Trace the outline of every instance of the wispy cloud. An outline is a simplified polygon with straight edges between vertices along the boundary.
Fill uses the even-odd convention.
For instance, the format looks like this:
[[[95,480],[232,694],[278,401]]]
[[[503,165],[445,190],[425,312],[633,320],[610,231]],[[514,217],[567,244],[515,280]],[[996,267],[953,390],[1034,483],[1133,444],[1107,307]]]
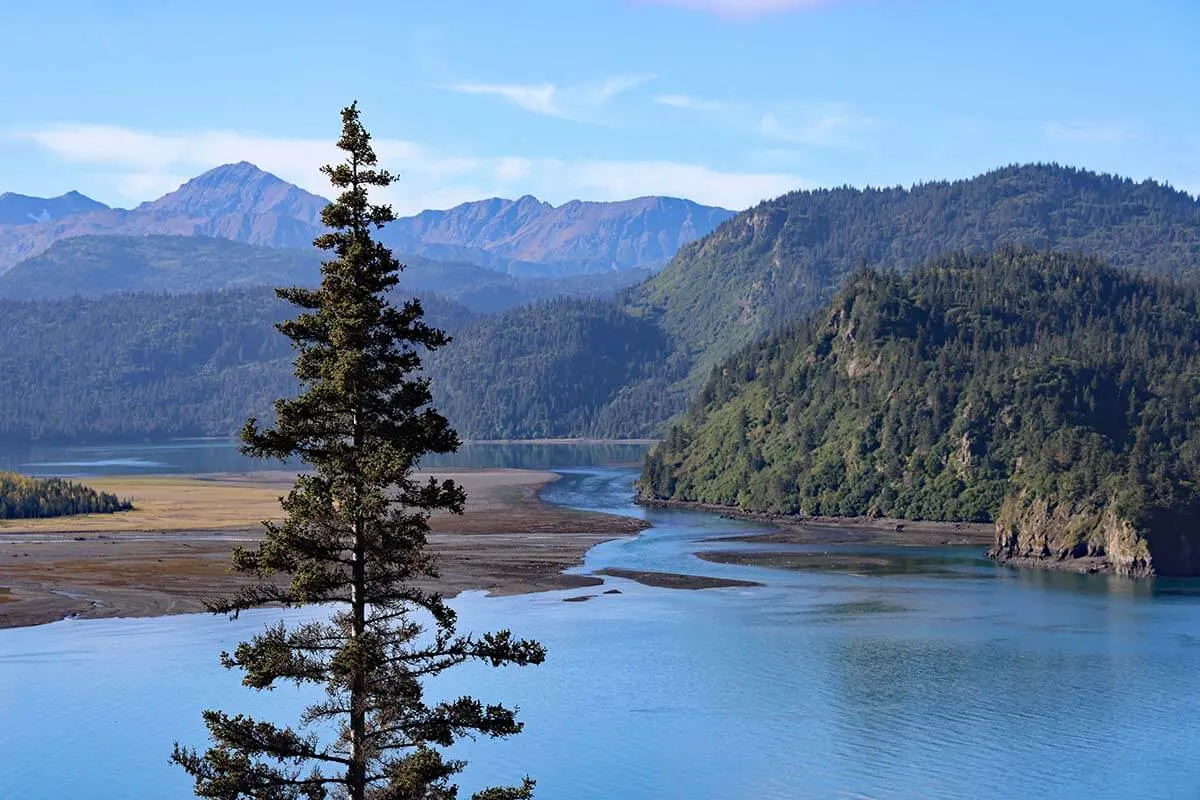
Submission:
[[[716,14],[725,17],[755,18],[774,13],[820,8],[849,3],[856,0],[634,0],[643,4],[671,6]]]
[[[1140,138],[1140,134],[1132,128],[1118,124],[1089,122],[1065,123],[1051,122],[1046,124],[1045,131],[1048,136],[1059,140],[1079,142],[1114,143],[1126,142]]]
[[[737,210],[746,208],[758,202],[796,189],[813,187],[812,182],[794,175],[768,172],[735,172],[712,169],[706,166],[668,161],[591,161],[560,165],[573,173],[574,180],[600,198],[613,199],[659,194],[691,199],[701,203],[718,205]]]
[[[829,103],[815,108],[799,109],[788,107],[763,114],[758,121],[757,130],[762,135],[775,140],[792,144],[825,147],[845,145],[851,142],[854,135],[872,129],[880,123],[874,118],[857,112],[848,105],[841,103]]]
[[[875,118],[857,111],[850,104],[837,102],[805,105],[790,104],[778,105],[772,108],[684,94],[670,94],[656,97],[655,102],[659,105],[712,116],[728,127],[786,144],[816,147],[834,147],[852,144],[856,135],[877,127],[881,123]]]
[[[530,84],[461,83],[447,87],[453,91],[464,94],[496,96],[530,112],[569,120],[585,122],[599,122],[598,112],[613,98],[650,80],[653,76],[642,74],[618,74],[596,84],[563,86],[552,83]]]
[[[709,112],[714,113],[727,111],[732,108],[732,104],[724,101],[700,98],[682,94],[661,95],[654,100],[657,104],[684,110],[698,112]]]
[[[411,214],[427,208],[444,208],[483,197],[533,194],[556,204],[572,199],[615,200],[650,194],[668,194],[735,209],[748,207],[763,199],[812,184],[787,171],[723,170],[703,165],[667,160],[569,160],[512,154],[482,157],[452,153],[412,141],[378,138],[373,141],[382,162],[402,178],[385,196],[399,214]],[[271,137],[230,131],[156,132],[104,125],[64,124],[12,134],[74,165],[91,186],[100,186],[130,204],[151,199],[178,186],[184,178],[225,163],[247,160],[312,192],[329,196],[330,187],[317,167],[339,156],[332,143],[321,139]]]
[[[520,107],[533,112],[555,116],[562,116],[561,111],[555,102],[558,90],[555,85],[548,83],[537,85],[466,83],[452,86],[452,90],[463,94],[492,95],[500,97]]]

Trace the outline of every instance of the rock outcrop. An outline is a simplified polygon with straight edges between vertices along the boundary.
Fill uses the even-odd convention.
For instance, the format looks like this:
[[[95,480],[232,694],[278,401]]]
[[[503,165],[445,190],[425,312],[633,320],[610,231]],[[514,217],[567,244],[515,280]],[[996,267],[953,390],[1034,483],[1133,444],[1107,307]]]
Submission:
[[[1071,503],[1057,503],[1022,492],[1006,498],[996,519],[995,543],[988,556],[1002,563],[1052,567],[1082,571],[1105,571],[1131,577],[1174,576],[1200,576],[1200,520],[1178,512],[1151,512],[1136,521],[1122,513],[1116,503],[1087,507]]]

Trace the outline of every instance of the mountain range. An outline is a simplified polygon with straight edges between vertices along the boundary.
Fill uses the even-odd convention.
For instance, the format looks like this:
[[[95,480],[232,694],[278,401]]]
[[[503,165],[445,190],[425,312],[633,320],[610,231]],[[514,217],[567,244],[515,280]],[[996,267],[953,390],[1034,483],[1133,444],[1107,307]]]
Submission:
[[[481,264],[512,274],[560,275],[663,266],[685,244],[704,235],[734,215],[730,211],[670,197],[646,197],[611,203],[572,201],[557,207],[527,195],[516,200],[492,199],[464,204],[447,211],[429,211],[396,221],[385,230],[383,238],[395,251]]]
[[[26,225],[34,223],[44,223],[72,216],[110,209],[104,204],[73,191],[54,198],[42,198],[7,192],[0,194],[0,225]]]
[[[473,264],[410,259],[400,287],[405,290],[437,293],[476,313],[428,365],[437,403],[450,411],[462,436],[475,439],[586,436],[622,437],[660,434],[667,419],[688,407],[710,376],[740,369],[732,358],[743,348],[820,308],[861,265],[902,273],[947,251],[983,255],[1005,245],[1095,255],[1118,269],[1186,282],[1200,277],[1200,201],[1168,186],[1053,165],[1007,166],[967,180],[885,189],[838,189],[795,192],[766,201],[722,223],[704,238],[683,246],[666,268],[644,281],[619,290],[614,278],[640,280],[648,271],[620,270],[560,279],[515,277]],[[68,239],[0,279],[0,297],[62,297],[65,285],[93,295],[136,289],[173,292],[245,286],[236,263],[251,264],[265,282],[279,282],[281,268],[315,279],[315,264],[308,253],[200,237],[108,237],[102,243]],[[114,418],[104,430],[90,428],[87,384],[38,387],[10,376],[47,374],[51,364],[70,356],[49,339],[6,353],[8,382],[0,382],[0,409],[8,402],[32,408],[27,436],[97,435],[139,429]],[[152,337],[125,351],[115,340],[109,360],[116,375],[133,363],[166,364],[156,376],[163,402],[195,409],[144,435],[224,434],[218,420],[166,386],[183,387],[204,366],[185,351],[162,353]],[[165,299],[127,294],[120,302],[152,328],[160,314],[184,328],[220,302],[184,294]],[[290,378],[286,362],[256,363],[253,347],[239,350],[233,337],[221,357],[262,379],[261,391],[287,391]],[[222,398],[222,419],[270,413],[234,381],[211,396]],[[71,302],[44,300],[21,311],[48,332],[63,324]],[[54,391],[60,416],[53,421],[38,417],[37,391]],[[213,249],[201,260],[196,245],[221,243],[230,253]],[[301,253],[290,266],[265,257]],[[15,418],[6,435],[20,437],[22,418]],[[140,275],[135,285],[120,282],[127,273]]]
[[[303,249],[256,246],[218,237],[149,235],[139,236],[91,234],[60,240],[41,253],[20,262],[0,276],[0,299],[39,300],[105,296],[118,293],[145,292],[181,294],[255,286],[314,285],[319,281],[321,254],[312,248]],[[514,276],[471,263],[430,260],[421,256],[406,256],[400,284],[404,290],[437,294],[479,313],[494,313],[537,300],[555,297],[610,298],[623,288],[644,281],[650,272],[641,268],[551,278]]]
[[[614,203],[572,202],[556,207],[529,197],[514,200],[495,199],[463,204],[445,211],[429,211],[391,223],[381,236],[397,253],[472,263],[504,273],[557,276],[663,266],[682,244],[704,235],[734,213],[673,198],[650,197]],[[83,236],[177,236],[218,238],[256,246],[306,250],[322,229],[319,213],[328,201],[243,161],[209,170],[166,195],[128,210],[111,208],[74,192],[52,200],[11,194],[0,196],[0,273],[51,248],[56,242]]]

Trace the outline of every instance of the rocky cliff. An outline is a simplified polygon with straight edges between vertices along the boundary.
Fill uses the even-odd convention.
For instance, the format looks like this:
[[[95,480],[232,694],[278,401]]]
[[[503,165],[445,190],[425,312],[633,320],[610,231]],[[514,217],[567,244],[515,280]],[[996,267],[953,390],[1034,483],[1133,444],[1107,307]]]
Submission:
[[[987,555],[1000,562],[1089,572],[1104,571],[1131,577],[1200,575],[1200,521],[1178,512],[1159,511],[1141,515],[1139,519],[1132,519],[1113,501],[1101,507],[1036,498],[1023,491],[1005,498],[996,520],[995,544]]]

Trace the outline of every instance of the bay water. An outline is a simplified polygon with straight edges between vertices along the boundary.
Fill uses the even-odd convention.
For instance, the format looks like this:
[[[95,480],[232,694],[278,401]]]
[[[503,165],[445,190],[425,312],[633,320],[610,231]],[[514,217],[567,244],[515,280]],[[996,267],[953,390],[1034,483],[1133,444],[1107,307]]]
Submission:
[[[891,557],[896,569],[865,573],[775,570],[702,561],[697,551],[756,547],[711,539],[766,530],[758,525],[691,511],[644,509],[632,503],[633,468],[592,465],[637,454],[572,450],[522,455],[518,449],[505,455],[489,450],[492,463],[555,467],[564,476],[544,491],[546,501],[645,518],[653,526],[639,535],[607,542],[590,551],[580,573],[608,566],[749,579],[763,586],[696,591],[656,589],[613,578],[602,587],[502,598],[469,592],[454,600],[462,628],[479,632],[506,627],[547,645],[547,663],[528,669],[472,667],[447,672],[430,691],[518,705],[527,730],[512,740],[468,742],[455,751],[471,762],[461,781],[464,797],[481,786],[534,776],[540,800],[880,798],[1200,798],[1200,585],[1186,581],[1141,581],[1011,570],[987,563],[977,548],[855,548]],[[257,695],[217,664],[217,653],[281,617],[296,620],[321,612],[263,610],[233,620],[205,615],[129,620],[69,620],[38,627],[0,631],[0,800],[113,800],[190,797],[190,780],[166,762],[173,740],[204,746],[200,710],[210,706],[290,722],[307,699],[290,687]],[[154,471],[225,471],[229,444],[210,442],[204,468],[175,451],[131,447],[92,455],[94,461],[155,461]],[[48,452],[44,471],[84,474],[111,469],[82,456]]]

